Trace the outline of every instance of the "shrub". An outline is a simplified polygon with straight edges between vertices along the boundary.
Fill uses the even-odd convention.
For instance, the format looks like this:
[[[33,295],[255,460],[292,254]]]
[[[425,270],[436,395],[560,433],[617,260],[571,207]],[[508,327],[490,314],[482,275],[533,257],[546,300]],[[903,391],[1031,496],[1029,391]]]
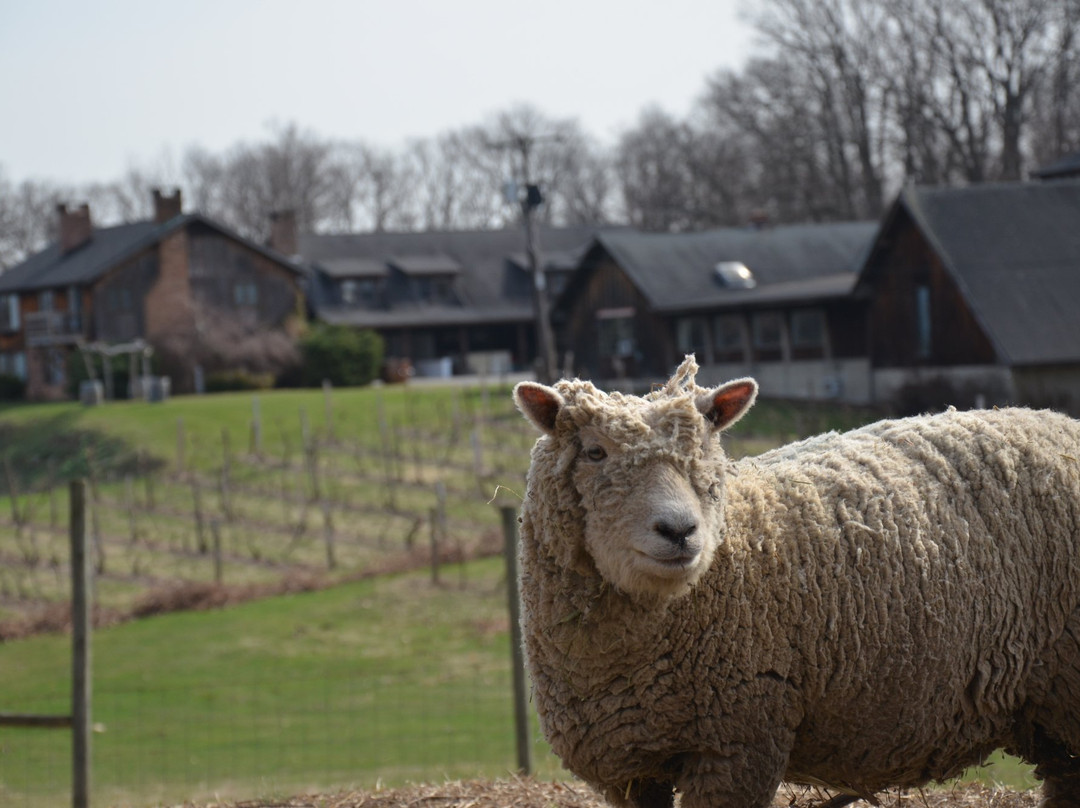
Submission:
[[[325,378],[336,386],[356,386],[368,384],[378,377],[383,357],[384,347],[382,338],[373,331],[338,325],[318,324],[301,338],[300,345],[304,383],[309,386],[319,386]]]
[[[274,377],[272,373],[253,373],[241,370],[213,372],[206,377],[205,388],[207,393],[234,391],[265,390],[274,387]]]
[[[16,376],[8,374],[0,374],[0,401],[11,401],[22,400],[25,396],[25,390],[26,386],[24,381]]]

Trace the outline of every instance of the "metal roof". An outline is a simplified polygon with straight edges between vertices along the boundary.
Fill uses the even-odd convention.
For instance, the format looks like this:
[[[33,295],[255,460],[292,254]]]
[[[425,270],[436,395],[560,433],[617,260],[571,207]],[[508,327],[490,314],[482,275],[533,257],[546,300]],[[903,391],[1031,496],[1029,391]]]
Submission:
[[[1080,203],[1080,181],[1064,180],[1053,182],[990,184],[954,189],[906,188],[897,201],[911,216],[941,258],[1002,360],[1011,365],[1069,363],[1080,361]]]
[[[59,242],[55,242],[0,275],[0,293],[6,293],[52,289],[91,283],[124,261],[153,246],[171,233],[195,224],[206,226],[270,258],[282,266],[297,274],[302,273],[302,268],[286,257],[241,236],[199,214],[184,214],[161,224],[148,220],[109,227],[94,227],[88,242],[66,253],[62,253]]]
[[[595,240],[618,264],[657,311],[666,312],[733,307],[754,303],[777,303],[846,295],[850,292],[878,225],[872,222],[780,226],[763,228],[729,228],[693,233],[666,234],[623,231],[600,233]],[[758,284],[753,288],[733,288],[718,281],[714,268],[722,261],[738,261],[748,266]]]

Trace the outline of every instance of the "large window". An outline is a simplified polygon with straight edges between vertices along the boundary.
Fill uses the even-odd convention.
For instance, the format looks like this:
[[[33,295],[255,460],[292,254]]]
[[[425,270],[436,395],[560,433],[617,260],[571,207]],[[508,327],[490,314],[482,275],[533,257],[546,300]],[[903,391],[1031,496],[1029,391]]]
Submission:
[[[681,354],[695,354],[700,363],[707,360],[707,346],[708,340],[705,319],[700,317],[688,317],[677,320],[677,348]]]
[[[794,358],[819,358],[825,354],[826,344],[826,320],[823,312],[818,309],[806,309],[792,312],[790,321],[791,327],[791,342]]]
[[[634,335],[634,314],[633,309],[615,309],[598,311],[598,322],[599,352],[602,357],[609,357],[628,358],[634,355],[636,348],[636,343]]]
[[[759,361],[780,360],[783,356],[783,315],[779,312],[763,312],[754,315],[752,322],[752,336],[755,359]]]
[[[18,332],[21,326],[19,300],[18,294],[0,295],[0,331],[5,332]]]
[[[714,354],[716,361],[744,361],[744,322],[741,315],[730,314],[716,316],[713,320],[713,338]]]
[[[920,284],[915,287],[916,318],[916,332],[918,357],[925,360],[931,356],[932,346],[931,301],[930,289],[928,285]]]

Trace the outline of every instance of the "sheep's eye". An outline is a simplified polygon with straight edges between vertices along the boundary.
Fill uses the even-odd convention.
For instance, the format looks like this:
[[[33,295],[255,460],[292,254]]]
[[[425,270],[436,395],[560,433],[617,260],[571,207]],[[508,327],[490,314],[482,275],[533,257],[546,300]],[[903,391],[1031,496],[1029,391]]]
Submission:
[[[607,452],[601,447],[597,445],[593,445],[586,448],[584,453],[587,460],[594,462],[599,462],[606,458]]]

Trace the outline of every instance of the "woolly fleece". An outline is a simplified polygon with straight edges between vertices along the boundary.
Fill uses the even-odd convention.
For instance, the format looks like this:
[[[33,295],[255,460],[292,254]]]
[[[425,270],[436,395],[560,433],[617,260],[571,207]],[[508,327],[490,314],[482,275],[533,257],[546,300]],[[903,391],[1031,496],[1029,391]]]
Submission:
[[[767,806],[782,779],[867,797],[888,786],[912,786],[952,777],[1001,746],[1041,766],[1048,806],[1080,805],[1075,756],[1080,750],[1080,422],[1052,412],[1020,409],[962,412],[883,421],[846,434],[829,433],[733,464],[722,452],[719,432],[701,413],[713,393],[693,384],[697,366],[689,356],[665,388],[643,397],[604,393],[580,379],[514,391],[519,407],[546,432],[533,449],[521,522],[520,569],[525,642],[542,731],[567,768],[601,790],[613,804],[670,806],[676,788],[685,808]],[[641,485],[660,467],[682,479],[713,534],[708,567],[679,591],[663,595],[616,579],[595,556],[624,553],[626,525],[649,523],[654,500]]]

